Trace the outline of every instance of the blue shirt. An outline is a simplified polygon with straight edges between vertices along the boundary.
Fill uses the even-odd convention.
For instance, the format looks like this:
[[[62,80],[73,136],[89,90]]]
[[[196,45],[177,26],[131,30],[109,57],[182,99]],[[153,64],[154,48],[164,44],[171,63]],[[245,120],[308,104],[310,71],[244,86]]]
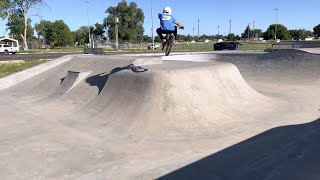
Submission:
[[[168,14],[164,13],[160,14],[159,12],[158,16],[160,20],[160,26],[162,30],[166,30],[173,31],[175,30],[175,27],[176,19],[172,16]]]

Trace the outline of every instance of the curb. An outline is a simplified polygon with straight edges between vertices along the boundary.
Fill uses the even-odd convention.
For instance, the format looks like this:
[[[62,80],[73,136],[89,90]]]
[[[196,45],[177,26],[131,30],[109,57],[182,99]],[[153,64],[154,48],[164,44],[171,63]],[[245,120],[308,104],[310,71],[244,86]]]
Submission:
[[[67,55],[54,60],[53,60],[43,64],[41,64],[32,68],[10,75],[1,79],[0,80],[0,90],[2,90],[10,87],[14,85],[30,78],[48,70],[61,64],[69,61],[75,57],[75,55]]]

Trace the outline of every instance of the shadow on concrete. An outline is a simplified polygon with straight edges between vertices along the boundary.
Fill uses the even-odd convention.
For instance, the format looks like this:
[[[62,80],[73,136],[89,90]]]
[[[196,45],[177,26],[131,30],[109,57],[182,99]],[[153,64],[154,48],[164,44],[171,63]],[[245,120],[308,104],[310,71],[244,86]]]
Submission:
[[[216,153],[175,171],[157,179],[164,180],[188,179],[233,180],[302,180],[300,179],[316,180],[320,180],[320,118],[313,122],[305,124],[280,127],[272,129],[247,140]]]
[[[106,74],[107,73],[101,73],[90,77],[86,79],[86,82],[90,84],[90,86],[97,86],[99,90],[99,95],[107,82],[109,77],[114,74],[124,70],[130,70],[135,73],[140,73],[148,71],[148,69],[146,69],[140,66],[134,66],[133,64],[129,64],[128,66],[121,67],[117,67],[113,69],[110,73]]]

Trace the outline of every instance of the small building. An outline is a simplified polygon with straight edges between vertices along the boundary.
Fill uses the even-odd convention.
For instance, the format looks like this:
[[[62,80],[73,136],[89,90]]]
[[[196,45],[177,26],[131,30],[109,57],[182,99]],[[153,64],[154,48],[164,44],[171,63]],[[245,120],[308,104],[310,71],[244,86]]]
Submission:
[[[19,49],[19,44],[18,40],[17,40],[10,38],[6,37],[2,37],[4,38],[0,38],[0,43],[3,44],[7,44],[11,46],[9,47],[17,47],[15,48]]]
[[[305,41],[312,41],[316,38],[314,37],[309,37],[305,38]]]

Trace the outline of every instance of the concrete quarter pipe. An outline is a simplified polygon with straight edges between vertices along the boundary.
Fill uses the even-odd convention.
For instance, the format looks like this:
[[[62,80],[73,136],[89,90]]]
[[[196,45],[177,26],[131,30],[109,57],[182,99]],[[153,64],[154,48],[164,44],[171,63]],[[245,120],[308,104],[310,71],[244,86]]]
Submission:
[[[147,71],[141,72],[133,70],[130,65],[134,58],[129,56],[85,56],[79,55],[48,70],[0,91],[0,159],[0,174],[3,179],[181,179],[299,179],[303,177],[310,179],[320,179],[320,162],[317,153],[320,148],[316,143],[319,137],[320,97],[320,55],[308,53],[301,50],[284,50],[265,54],[205,54],[172,56],[167,58],[160,64],[142,65]],[[301,170],[301,163],[307,168]],[[142,57],[147,60],[152,57]]]

